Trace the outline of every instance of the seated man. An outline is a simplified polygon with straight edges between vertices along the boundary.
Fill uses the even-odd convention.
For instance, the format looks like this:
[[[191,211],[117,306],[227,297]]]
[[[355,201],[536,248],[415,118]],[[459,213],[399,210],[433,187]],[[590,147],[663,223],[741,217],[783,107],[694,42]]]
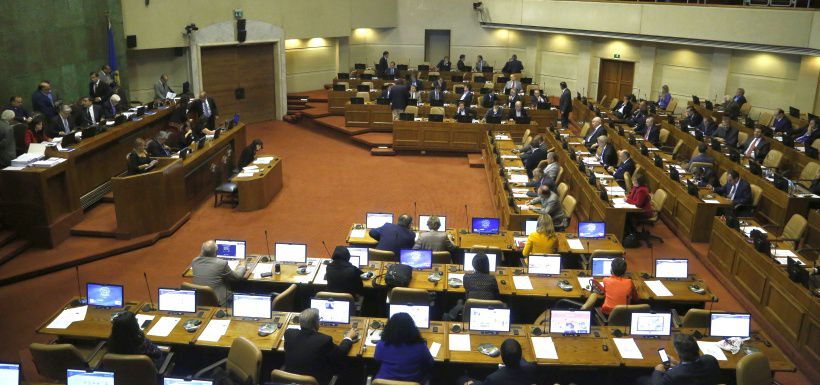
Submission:
[[[521,100],[517,100],[514,105],[514,109],[510,112],[509,116],[510,120],[524,120],[528,118],[527,112],[523,109],[523,105]]]
[[[232,270],[226,260],[216,257],[217,251],[215,242],[212,239],[202,243],[200,255],[193,259],[191,264],[194,284],[208,286],[213,288],[219,300],[221,306],[226,306],[230,292],[229,288],[233,283],[243,279],[246,269],[242,260],[236,270]]]
[[[645,141],[646,141],[657,147],[660,145],[660,132],[661,126],[655,124],[655,119],[652,115],[646,118],[644,126],[642,131],[639,131],[636,127],[635,132],[642,135]]]
[[[554,190],[554,186],[550,184],[546,184],[538,187],[538,197],[528,202],[524,209],[528,209],[539,214],[547,214],[552,218],[554,227],[556,231],[562,231],[566,228],[568,220],[566,214],[557,194]],[[535,206],[540,204],[540,207]]]
[[[728,116],[724,115],[721,122],[718,126],[713,135],[713,137],[717,138],[720,142],[728,146],[733,148],[737,147],[738,137],[738,129],[731,124],[731,120]]]
[[[522,358],[522,348],[517,340],[508,337],[500,346],[501,358],[504,365],[499,367],[496,371],[487,376],[484,381],[478,381],[465,377],[461,377],[456,384],[460,385],[529,385],[539,383],[540,379],[537,379],[537,369],[535,364],[527,361]]]
[[[624,119],[631,116],[632,108],[632,96],[627,94],[628,95],[624,95],[622,100],[620,100],[612,110],[613,114],[620,119]]]
[[[650,377],[644,377],[637,382],[643,385],[713,385],[718,384],[720,377],[720,369],[717,360],[711,355],[700,355],[696,339],[690,334],[678,333],[673,336],[673,345],[681,362],[670,362],[670,368],[658,363]]]
[[[626,150],[622,150],[618,152],[618,159],[619,163],[617,167],[618,168],[612,167],[607,168],[612,174],[615,180],[621,187],[625,187],[625,173],[628,172],[633,176],[635,172],[635,163],[631,158],[631,154]]]
[[[543,90],[539,89],[537,89],[533,91],[533,95],[531,97],[531,103],[533,107],[533,108],[537,108],[539,104],[549,104],[549,99],[543,94]]]
[[[103,102],[102,107],[103,112],[105,119],[111,120],[115,119],[118,114],[121,113],[119,104],[121,100],[120,96],[116,94],[112,94],[107,101]]]
[[[533,138],[528,145],[521,147],[521,149],[515,149],[512,151],[520,153],[519,157],[521,158],[522,162],[526,163],[529,157],[531,157],[535,151],[541,147],[544,142],[543,134],[536,134]]]
[[[544,179],[552,184],[557,185],[558,174],[561,168],[560,164],[558,162],[557,154],[553,151],[547,153],[546,161],[547,165],[543,170]]]
[[[490,107],[485,114],[484,119],[486,121],[488,117],[496,118],[501,119],[503,116],[503,107],[500,105],[493,105],[491,109]]]
[[[712,136],[716,129],[717,129],[717,125],[714,120],[711,116],[707,116],[702,119],[701,124],[696,128],[702,132],[704,136]]]
[[[700,143],[698,146],[698,153],[691,158],[686,169],[691,172],[693,163],[707,163],[714,164],[715,159],[707,154],[708,147],[706,143]]]
[[[420,249],[436,251],[450,251],[452,255],[458,248],[453,244],[451,234],[445,231],[438,231],[441,226],[441,221],[437,216],[433,215],[428,218],[427,223],[428,231],[420,233],[412,249]]]
[[[300,329],[287,329],[284,334],[285,370],[291,373],[312,376],[322,385],[328,384],[334,373],[338,371],[346,361],[347,354],[353,345],[353,340],[358,338],[358,332],[354,329],[349,329],[344,333],[344,337],[337,347],[330,336],[319,332],[320,322],[318,309],[310,308],[299,313],[299,321]]]
[[[591,128],[588,133],[584,140],[584,145],[589,148],[594,146],[597,142],[597,138],[602,135],[606,134],[606,130],[602,124],[603,120],[599,117],[594,117],[591,122]]]
[[[547,143],[542,141],[538,147],[528,156],[524,162],[524,166],[527,173],[528,178],[533,178],[533,170],[538,167],[541,161],[545,160],[548,154]]]
[[[428,94],[428,98],[429,102],[439,101],[443,101],[444,99],[444,93],[441,88],[437,87],[434,87]]]
[[[465,106],[465,102],[463,101],[459,101],[457,105],[457,108],[454,115],[456,118],[461,117],[467,117],[471,116],[470,110]]]
[[[621,257],[617,257],[611,263],[611,276],[607,277],[603,279],[603,285],[598,284],[597,282],[593,281],[605,297],[601,310],[605,315],[609,315],[616,306],[621,305],[626,305],[632,302],[633,299],[637,298],[637,294],[635,286],[631,278],[625,276],[627,265],[625,259]]]
[[[770,142],[764,137],[762,128],[760,127],[755,128],[752,136],[747,139],[746,143],[744,143],[742,147],[743,155],[753,159],[758,162],[763,162],[770,149]]]
[[[790,134],[792,130],[792,124],[790,119],[786,115],[783,109],[778,109],[776,114],[772,122],[771,127],[773,131],[778,133],[785,134]]]
[[[631,126],[636,129],[643,129],[646,117],[649,116],[649,108],[645,100],[639,103],[639,108],[633,112],[629,118],[624,121]]]
[[[686,117],[681,120],[681,129],[685,131],[699,127],[703,121],[703,117],[695,110],[693,106],[688,106],[686,112]]]
[[[735,170],[729,170],[727,173],[727,180],[724,186],[713,188],[713,191],[722,195],[732,200],[734,207],[745,206],[752,204],[752,194],[750,185],[747,181],[740,179],[739,173]],[[752,214],[747,212],[745,214]]]
[[[598,146],[597,147],[596,156],[602,164],[606,167],[613,167],[617,164],[618,158],[615,147],[611,143],[611,139],[607,135],[603,135],[598,137],[597,142]]]
[[[359,267],[350,263],[350,253],[347,247],[341,246],[337,246],[334,250],[331,263],[327,265],[325,279],[327,282],[327,291],[339,293],[349,293],[355,297],[361,294],[363,286],[361,276],[363,273]]]
[[[482,96],[481,101],[481,106],[485,108],[492,108],[495,104],[498,98],[498,96],[491,90]]]
[[[394,252],[397,258],[401,249],[412,249],[415,243],[415,234],[410,228],[413,219],[409,215],[403,214],[398,219],[397,224],[387,223],[379,228],[371,229],[368,234],[377,241],[376,249]]]

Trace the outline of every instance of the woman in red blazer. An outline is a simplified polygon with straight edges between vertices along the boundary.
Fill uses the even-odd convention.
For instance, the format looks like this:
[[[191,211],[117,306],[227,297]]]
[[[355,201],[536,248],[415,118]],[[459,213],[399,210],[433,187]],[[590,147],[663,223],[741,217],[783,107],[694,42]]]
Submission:
[[[51,140],[45,135],[44,128],[44,123],[42,115],[37,116],[29,122],[27,129],[25,133],[25,151],[27,151],[30,144],[34,143],[38,143]]]
[[[648,218],[654,216],[654,210],[651,203],[651,196],[647,186],[646,177],[641,173],[636,173],[633,177],[633,185],[625,200],[626,203],[634,205],[642,209],[644,217]]]

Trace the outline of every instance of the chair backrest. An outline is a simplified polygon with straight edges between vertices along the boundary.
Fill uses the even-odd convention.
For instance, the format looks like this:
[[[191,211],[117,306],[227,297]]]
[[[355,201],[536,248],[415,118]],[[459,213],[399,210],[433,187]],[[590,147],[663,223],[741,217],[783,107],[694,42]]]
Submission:
[[[32,343],[29,347],[37,372],[42,376],[54,380],[66,382],[66,369],[83,369],[88,367],[80,351],[73,344],[50,344]]]
[[[759,117],[757,123],[764,126],[769,126],[773,118],[772,114],[764,111],[765,112],[761,112]]]
[[[794,239],[798,240],[802,238],[805,233],[808,223],[805,217],[799,214],[794,214],[788,221],[784,227],[780,238]]]
[[[334,292],[320,291],[315,294],[315,298],[326,299],[331,299],[335,301],[348,301],[352,303],[356,301],[350,293],[340,293]]]
[[[343,82],[339,81],[341,82],[337,82],[334,84],[340,85],[344,85],[346,90],[350,88],[349,83],[350,82]]]
[[[739,111],[741,116],[747,116],[749,113],[752,107],[750,103],[746,102],[741,106]]]
[[[445,113],[444,107],[436,106],[432,107],[431,106],[429,114],[434,115],[444,115]]]
[[[820,177],[820,162],[808,162],[804,167],[800,174],[799,178],[804,185],[810,185],[811,181],[819,177]]]
[[[606,102],[607,96],[605,93],[600,100],[597,102],[602,105]]]
[[[416,382],[402,381],[396,380],[378,379],[374,379],[371,384],[372,385],[420,385],[420,384]]]
[[[725,172],[720,176],[719,181],[721,185],[725,185],[727,183],[728,173],[729,172]]]
[[[525,146],[532,142],[532,136],[528,135],[526,137],[525,135],[522,141],[522,146]]]
[[[748,138],[748,133],[747,133],[743,131],[739,131],[738,134],[738,144],[744,144]]]
[[[772,149],[767,154],[763,162],[763,166],[766,167],[778,169],[780,168],[782,161],[783,154],[781,151]]]
[[[413,105],[409,105],[408,107],[407,105],[404,111],[404,112],[409,113],[411,113],[415,115],[418,115],[418,107]]]
[[[624,177],[625,189],[628,194],[631,190],[633,185],[632,181],[632,177],[630,173],[631,172],[625,171],[623,175]]]
[[[560,183],[559,183],[556,189],[559,196],[559,201],[563,202],[564,198],[565,198],[569,188],[567,184],[563,182],[562,182]]]
[[[125,355],[108,353],[103,356],[101,367],[105,370],[114,372],[115,380],[115,385],[153,385],[158,384],[157,376],[158,374],[153,361],[147,355]]]
[[[736,369],[736,385],[771,385],[773,382],[769,361],[765,354],[760,352],[756,352],[745,356],[738,361]]]
[[[370,100],[370,93],[368,92],[361,91],[356,93],[356,97],[361,98],[363,99],[365,103],[369,102]]]
[[[199,285],[187,282],[183,282],[181,285],[181,289],[194,290],[196,291],[196,306],[220,307],[218,296],[215,291],[211,287],[203,285]]]
[[[755,184],[750,184],[751,191],[752,195],[752,205],[756,208],[760,200],[762,193],[762,188],[759,186]]]
[[[419,289],[402,287],[395,287],[389,291],[388,295],[390,303],[405,304],[428,304],[430,301],[430,297],[427,291],[423,289]]]
[[[432,262],[435,264],[451,264],[452,262],[452,257],[450,252],[445,250],[443,251],[433,251],[432,256]]]
[[[398,262],[397,256],[393,251],[383,250],[372,248],[370,248],[368,254],[369,260],[373,261],[392,262]]]
[[[624,251],[622,250],[608,249],[597,249],[592,251],[591,256],[592,257],[624,257]]]
[[[672,155],[673,159],[677,158],[683,146],[683,142],[684,143],[682,139],[679,139],[676,144],[672,152]]]
[[[631,314],[634,312],[645,312],[650,311],[650,306],[647,304],[639,304],[635,305],[618,305],[613,309],[608,318],[607,325],[610,326],[630,326],[631,318]]]
[[[811,147],[818,151],[820,151],[820,138],[819,138],[817,139],[816,139],[812,142]]]
[[[236,378],[246,382],[249,377],[252,384],[260,384],[260,372],[262,361],[262,353],[260,349],[245,337],[236,337],[233,341],[228,354],[226,365],[226,370],[236,376]],[[295,285],[290,286],[295,288]]]
[[[712,311],[704,309],[692,308],[686,312],[681,322],[681,327],[686,328],[709,328],[710,326],[711,317],[710,316],[712,312],[721,312],[719,311]]]
[[[585,122],[582,126],[580,131],[579,133],[581,137],[586,137],[590,128],[590,124],[587,122]]]
[[[366,69],[361,73],[366,74],[375,75],[375,70],[371,69]]]
[[[556,178],[555,183],[561,183],[564,172],[564,170],[563,166],[559,166],[559,170]],[[561,196],[561,199],[563,199],[563,196]]]
[[[508,307],[507,304],[499,300],[489,300],[471,299],[467,299],[464,306],[463,313],[463,322],[470,322],[470,312],[471,308],[476,307],[490,307],[498,309],[504,308],[505,309]]]
[[[272,306],[272,311],[285,311],[287,312],[294,311],[297,285],[292,283],[287,289],[278,295],[273,299]]]
[[[276,369],[271,372],[271,381],[277,383],[292,384],[319,385],[318,381],[314,377],[306,375],[301,375],[284,371],[282,370]]]
[[[529,128],[527,128],[524,132],[522,136],[522,138],[526,138],[526,137],[530,136],[531,132],[531,129]],[[523,144],[523,139],[522,142]]]
[[[668,129],[662,128],[660,131],[659,138],[661,145],[663,145],[667,143],[668,139],[670,133]]]
[[[714,163],[700,162],[692,162],[692,163],[688,171],[691,172],[698,168],[706,168],[710,169],[714,167]]]
[[[568,220],[571,220],[573,214],[576,206],[577,202],[576,198],[571,195],[567,195],[562,201],[562,205],[564,209],[565,215]]]
[[[528,95],[534,90],[536,90],[540,89],[540,86],[536,84],[531,84],[526,86],[526,94]]]
[[[609,108],[610,110],[615,108],[617,105],[619,101],[620,100],[616,98],[612,98],[612,100],[610,102]]]
[[[665,111],[667,111],[670,113],[674,113],[676,108],[678,104],[678,100],[675,98],[671,98],[669,103]]]
[[[664,206],[668,196],[667,192],[665,190],[658,188],[653,194],[651,200],[652,206],[656,213],[660,213]]]
[[[368,86],[371,90],[375,87],[374,86],[373,82],[369,81],[364,81],[366,82],[361,82],[360,85],[364,86]]]

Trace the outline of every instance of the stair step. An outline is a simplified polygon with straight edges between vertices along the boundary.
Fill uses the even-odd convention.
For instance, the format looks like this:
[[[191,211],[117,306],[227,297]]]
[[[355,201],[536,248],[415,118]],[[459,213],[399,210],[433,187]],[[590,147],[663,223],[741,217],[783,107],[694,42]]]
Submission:
[[[371,149],[371,155],[376,156],[392,156],[396,155],[396,151],[394,149],[385,147],[375,147]]]
[[[28,249],[31,245],[29,241],[24,239],[18,239],[0,248],[0,264],[7,262]]]
[[[293,100],[297,100],[306,99],[309,97],[305,95],[291,94],[289,94],[288,93],[287,98],[289,101]]]
[[[470,153],[472,154],[467,154],[467,156],[469,167],[474,168],[484,168],[484,162],[483,155],[481,154],[474,154]]]
[[[288,105],[288,110],[290,111],[303,110],[307,108],[307,106],[305,105]]]
[[[0,247],[4,246],[11,242],[17,238],[17,234],[15,231],[7,230],[0,230]]]

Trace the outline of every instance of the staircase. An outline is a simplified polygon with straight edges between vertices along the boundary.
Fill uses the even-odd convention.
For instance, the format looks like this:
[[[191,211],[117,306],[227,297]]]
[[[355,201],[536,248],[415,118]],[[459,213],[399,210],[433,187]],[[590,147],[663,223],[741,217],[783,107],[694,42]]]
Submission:
[[[5,228],[1,223],[0,225],[0,264],[5,263],[27,250],[31,245],[29,241],[23,238],[18,237],[18,233],[14,230]]]

